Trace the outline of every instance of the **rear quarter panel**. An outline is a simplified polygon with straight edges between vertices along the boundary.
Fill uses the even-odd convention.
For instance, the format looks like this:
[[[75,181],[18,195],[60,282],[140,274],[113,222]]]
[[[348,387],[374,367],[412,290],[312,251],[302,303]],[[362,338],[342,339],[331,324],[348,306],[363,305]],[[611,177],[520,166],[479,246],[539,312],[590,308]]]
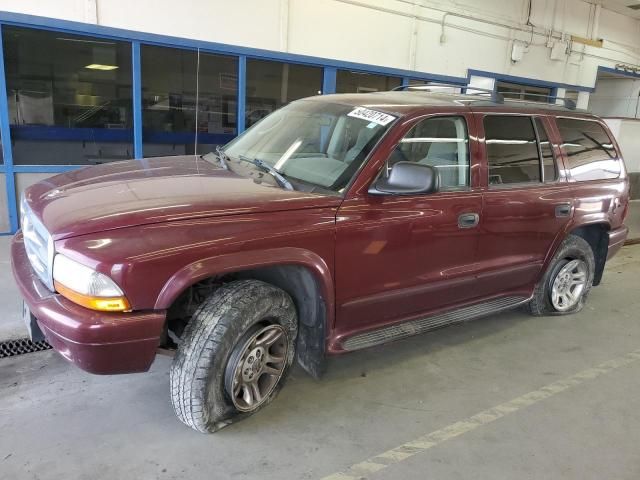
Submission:
[[[555,116],[549,116],[548,121],[551,128],[552,142],[559,155],[559,168],[563,168],[563,175],[567,176],[568,185],[573,201],[574,208],[571,220],[559,234],[548,253],[540,275],[543,274],[558,248],[567,235],[579,227],[598,224],[603,225],[609,230],[614,230],[623,226],[625,209],[629,201],[629,187],[628,178],[621,151],[613,135],[604,121],[590,115],[558,115],[558,117],[565,116],[573,118],[595,121],[601,125],[607,133],[616,150],[621,162],[621,172],[619,178],[584,181],[577,181],[571,177],[566,151],[562,147],[563,140],[555,120]]]
[[[620,148],[614,136],[604,121],[596,117],[583,115],[559,115],[556,117],[563,117],[594,121],[604,128],[616,150],[620,163],[621,170],[619,178],[582,181],[576,181],[571,175],[566,151],[562,146],[562,138],[554,117],[549,117],[555,139],[554,142],[558,144],[564,168],[574,200],[574,212],[571,223],[567,227],[568,231],[580,226],[598,223],[607,224],[609,228],[613,230],[622,226],[624,221],[624,210],[629,201],[629,187],[626,169]]]

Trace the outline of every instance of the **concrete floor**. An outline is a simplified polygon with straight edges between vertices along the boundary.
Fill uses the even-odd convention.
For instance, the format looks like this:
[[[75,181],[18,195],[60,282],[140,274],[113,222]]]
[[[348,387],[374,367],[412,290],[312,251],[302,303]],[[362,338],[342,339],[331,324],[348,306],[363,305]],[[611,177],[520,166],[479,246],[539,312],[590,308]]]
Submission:
[[[640,200],[635,200],[630,202],[630,206],[629,210],[628,215],[625,221],[626,224],[629,228],[629,239],[640,239]]]
[[[640,246],[627,247],[608,265],[603,284],[593,290],[586,308],[579,315],[537,318],[516,311],[445,329],[397,343],[332,359],[325,379],[315,382],[297,369],[277,400],[260,414],[207,437],[183,426],[174,418],[168,398],[168,357],[159,357],[148,374],[105,377],[87,375],[49,351],[0,360],[0,477],[22,479],[201,479],[320,479],[388,450],[537,389],[640,348],[638,279],[640,274]],[[611,370],[600,370],[597,377],[585,375],[581,383],[419,453],[368,476],[372,479],[598,479],[636,479],[640,477],[640,382],[640,355],[636,354],[629,363]]]
[[[2,308],[0,320],[0,341],[18,338],[24,338],[26,334],[25,328],[22,322],[21,313],[22,302],[12,276],[10,261],[10,248],[11,236],[0,236],[0,304]]]

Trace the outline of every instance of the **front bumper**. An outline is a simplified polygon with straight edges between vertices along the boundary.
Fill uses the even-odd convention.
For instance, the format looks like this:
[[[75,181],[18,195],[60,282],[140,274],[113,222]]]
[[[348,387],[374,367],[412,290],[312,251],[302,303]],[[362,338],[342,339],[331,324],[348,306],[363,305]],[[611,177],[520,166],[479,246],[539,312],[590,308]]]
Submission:
[[[611,258],[621,249],[625,242],[629,231],[627,227],[623,225],[622,227],[612,230],[608,232],[609,239],[607,256],[607,260]]]
[[[56,351],[85,371],[98,374],[108,374],[142,372],[148,370],[155,357],[166,315],[165,311],[118,313],[109,313],[93,311],[80,306],[59,295],[48,290],[35,274],[28,260],[21,231],[12,240],[11,254],[13,274],[24,300],[37,320],[38,324],[48,341]]]

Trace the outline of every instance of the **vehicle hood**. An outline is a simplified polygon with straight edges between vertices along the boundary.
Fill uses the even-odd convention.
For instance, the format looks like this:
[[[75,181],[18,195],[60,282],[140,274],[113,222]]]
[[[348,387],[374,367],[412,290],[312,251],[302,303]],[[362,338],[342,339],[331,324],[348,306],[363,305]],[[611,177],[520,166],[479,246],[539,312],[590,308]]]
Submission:
[[[174,156],[119,162],[89,167],[58,175],[33,185],[25,191],[25,198],[30,208],[41,220],[55,240],[85,234],[139,225],[207,217],[335,206],[339,205],[341,198],[334,196],[287,190],[262,183],[221,168],[197,156]]]

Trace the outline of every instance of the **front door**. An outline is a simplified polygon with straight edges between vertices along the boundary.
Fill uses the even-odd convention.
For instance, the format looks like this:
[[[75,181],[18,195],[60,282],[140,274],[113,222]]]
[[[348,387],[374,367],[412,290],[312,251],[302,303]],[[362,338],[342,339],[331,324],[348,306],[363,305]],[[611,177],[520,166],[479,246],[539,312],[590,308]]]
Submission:
[[[475,143],[470,145],[468,131],[473,119],[470,114],[462,113],[456,115],[423,117],[406,126],[407,132],[391,151],[379,174],[384,175],[400,160],[432,165],[439,172],[440,188],[436,193],[417,195],[371,195],[366,190],[344,201],[338,212],[336,247],[336,329],[339,336],[355,331],[407,319],[473,298],[474,264],[478,240],[477,225],[482,206],[482,196],[476,184],[475,168],[470,168],[470,158],[477,159]]]
[[[482,295],[499,295],[520,290],[523,295],[530,291],[539,276],[545,258],[553,243],[571,218],[573,211],[573,200],[565,179],[559,177],[559,169],[555,159],[560,159],[558,147],[549,140],[549,119],[541,116],[494,114],[477,114],[476,120],[481,138],[484,137],[485,156],[487,161],[484,176],[487,187],[483,196],[483,213],[479,228],[480,237],[477,261],[480,269],[478,287]]]

